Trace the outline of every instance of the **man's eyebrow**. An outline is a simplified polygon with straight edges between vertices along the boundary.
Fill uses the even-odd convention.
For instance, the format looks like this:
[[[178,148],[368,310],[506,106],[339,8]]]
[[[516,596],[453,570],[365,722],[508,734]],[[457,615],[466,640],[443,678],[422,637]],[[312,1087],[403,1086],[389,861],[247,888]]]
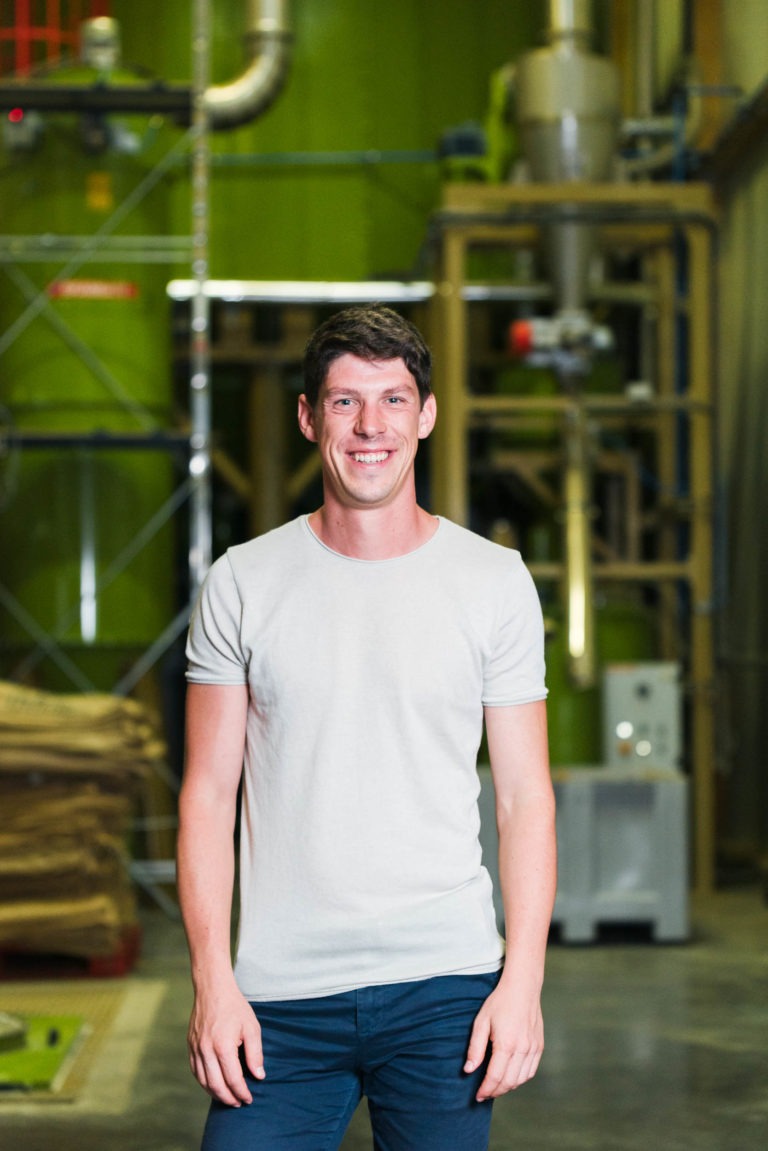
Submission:
[[[327,399],[336,396],[342,396],[359,398],[362,394],[369,394],[367,388],[362,391],[354,386],[346,387],[337,385],[326,387],[324,394]],[[382,390],[381,395],[387,396],[407,391],[418,392],[417,386],[409,381],[403,381],[400,383],[392,384]]]
[[[326,388],[321,398],[327,400],[339,397],[356,398],[360,398],[360,392],[353,387],[337,387]]]

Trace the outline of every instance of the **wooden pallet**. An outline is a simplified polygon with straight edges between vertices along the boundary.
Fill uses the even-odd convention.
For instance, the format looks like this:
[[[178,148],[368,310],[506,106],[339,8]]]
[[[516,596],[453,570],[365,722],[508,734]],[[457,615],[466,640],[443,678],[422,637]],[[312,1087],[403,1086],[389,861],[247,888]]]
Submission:
[[[142,935],[140,925],[134,924],[124,929],[118,946],[112,953],[86,956],[26,951],[13,948],[0,948],[0,981],[39,980],[66,978],[117,978],[129,974],[135,966],[141,951]]]

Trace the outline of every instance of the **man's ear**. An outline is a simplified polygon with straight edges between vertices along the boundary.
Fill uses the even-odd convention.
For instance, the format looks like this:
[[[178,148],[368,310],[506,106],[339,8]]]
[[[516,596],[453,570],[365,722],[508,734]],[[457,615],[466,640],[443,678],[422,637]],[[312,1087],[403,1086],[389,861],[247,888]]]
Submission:
[[[433,429],[436,421],[437,411],[437,407],[434,394],[430,393],[424,403],[419,415],[418,435],[421,440],[427,438]]]
[[[301,394],[298,400],[298,421],[301,432],[308,441],[316,443],[318,439],[314,421],[314,412],[305,395]]]

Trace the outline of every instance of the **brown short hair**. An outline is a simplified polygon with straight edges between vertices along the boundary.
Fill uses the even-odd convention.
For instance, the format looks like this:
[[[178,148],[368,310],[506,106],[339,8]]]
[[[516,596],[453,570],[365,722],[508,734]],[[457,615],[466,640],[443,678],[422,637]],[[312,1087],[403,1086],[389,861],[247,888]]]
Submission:
[[[419,330],[411,322],[389,307],[377,304],[351,306],[336,313],[318,327],[307,344],[304,357],[304,392],[310,407],[316,407],[320,391],[332,363],[347,353],[369,361],[402,359],[417,385],[422,406],[431,392],[431,353]]]

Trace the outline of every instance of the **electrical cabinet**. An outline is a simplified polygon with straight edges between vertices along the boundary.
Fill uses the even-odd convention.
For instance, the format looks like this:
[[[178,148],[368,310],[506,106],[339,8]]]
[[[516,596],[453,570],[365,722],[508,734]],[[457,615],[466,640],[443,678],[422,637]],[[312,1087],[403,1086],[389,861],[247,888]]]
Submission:
[[[681,767],[682,729],[680,681],[681,669],[675,661],[615,664],[605,667],[603,677],[603,760],[607,766],[618,769],[651,767],[655,769],[677,770]]]

